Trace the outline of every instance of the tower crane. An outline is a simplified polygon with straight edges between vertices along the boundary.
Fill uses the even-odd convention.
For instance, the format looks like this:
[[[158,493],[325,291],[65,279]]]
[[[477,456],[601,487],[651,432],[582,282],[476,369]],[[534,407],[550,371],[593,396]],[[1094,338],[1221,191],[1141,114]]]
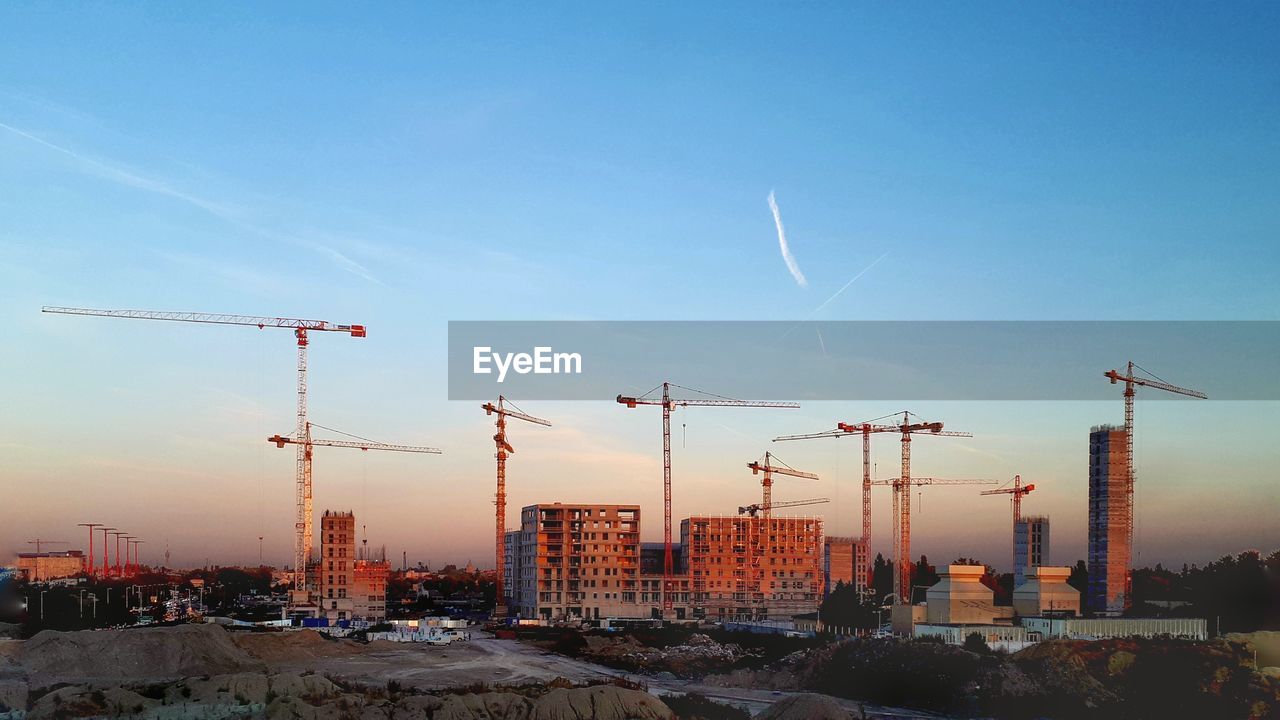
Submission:
[[[816,498],[773,503],[772,508],[784,508],[824,504],[830,502],[829,498],[821,497],[823,498]],[[762,508],[761,504],[757,503],[746,506],[740,506],[738,509],[738,514],[746,514],[756,518]]]
[[[818,480],[819,476],[814,473],[796,470],[778,460],[771,453],[765,452],[763,464],[757,460],[747,464],[753,475],[764,473],[762,478],[763,498],[761,509],[765,520],[770,517],[772,508],[771,495],[772,478],[774,474],[805,479]],[[776,461],[782,464],[776,465],[772,463]]]
[[[42,553],[42,546],[47,545],[64,545],[68,544],[67,541],[48,540],[37,538],[36,539],[28,541],[27,544],[35,545],[37,554]]]
[[[684,387],[668,382],[664,382],[660,385],[662,392],[661,398],[646,397],[658,390],[657,386],[641,396],[617,396],[616,401],[630,408],[635,408],[640,405],[659,405],[662,409],[664,504],[664,538],[663,611],[664,615],[673,607],[672,588],[673,563],[672,555],[671,449],[670,436],[670,415],[676,408],[694,406],[729,407],[798,408],[800,404],[793,402],[759,401],[747,401],[718,396],[706,398],[673,398],[670,393],[672,387],[705,395],[712,394]]]
[[[205,313],[134,310],[107,310],[45,306],[41,312],[61,314],[155,320],[210,324],[234,325],[292,329],[296,338],[297,352],[297,436],[304,437],[307,431],[307,352],[310,332],[337,332],[347,334],[354,338],[363,338],[367,336],[366,326],[358,324],[338,324],[326,321],[288,318]],[[296,460],[296,501],[294,590],[306,590],[306,567],[313,536],[312,517],[312,486],[305,444],[299,443]]]
[[[900,501],[904,490],[909,488],[910,482],[873,483],[870,470],[870,435],[878,433],[892,432],[901,434],[901,478],[910,480],[911,436],[915,434],[954,437],[973,437],[969,432],[944,431],[942,422],[912,421],[913,413],[902,411],[901,422],[890,424],[876,424],[896,414],[858,423],[838,423],[835,431],[777,437],[775,441],[854,436],[860,434],[863,439],[863,540],[870,555],[871,519],[871,485],[876,484],[891,484],[893,488],[893,532],[894,544],[893,557],[898,569],[895,575],[895,592],[900,602],[904,602],[901,593],[902,588],[909,585],[909,570],[906,566],[909,562],[910,546],[910,503]],[[860,589],[866,589],[870,579],[861,575],[855,581],[861,583]]]
[[[280,448],[284,448],[286,444],[296,444],[303,459],[304,471],[308,486],[308,494],[306,499],[307,525],[310,528],[311,514],[310,480],[312,475],[312,454],[315,446],[357,449],[364,451],[373,450],[412,453],[441,454],[441,450],[437,448],[382,443],[344,433],[315,423],[305,422],[300,439],[276,434],[266,440]],[[319,439],[312,437],[311,431],[312,426],[350,436],[353,440],[341,440]],[[309,530],[306,536],[308,543],[302,556],[302,564],[294,570],[296,579],[300,574],[303,579],[301,587],[305,587],[306,568],[310,559],[311,549]],[[299,581],[295,579],[295,587],[299,587]]]
[[[903,476],[873,481],[873,485],[887,485],[893,487],[893,496],[895,528],[895,580],[894,591],[899,603],[910,604],[910,597],[904,598],[901,593],[910,593],[910,527],[911,505],[910,492],[911,486],[938,485],[993,485],[995,481],[983,479],[961,479],[909,476],[910,460],[909,434],[904,433],[903,448]],[[970,437],[968,433],[939,432],[935,434]],[[924,425],[941,427],[943,423],[925,423]]]
[[[872,434],[888,432],[899,432],[899,427],[895,425],[874,424],[874,420],[869,422],[851,423],[838,422],[836,430],[812,433],[774,437],[774,442],[807,439],[851,437],[857,435],[862,436],[862,459],[863,469],[862,492],[862,516],[861,521],[862,535],[860,542],[863,548],[863,568],[855,575],[855,587],[860,594],[869,588],[871,569],[869,560],[870,556],[872,523],[870,438]]]
[[[481,406],[488,415],[496,415],[495,425],[498,430],[493,437],[496,448],[496,483],[495,506],[496,525],[495,548],[496,571],[495,576],[496,593],[495,616],[502,617],[505,613],[504,578],[505,554],[506,480],[506,461],[508,454],[515,454],[515,449],[509,444],[506,434],[506,422],[508,417],[544,426],[551,426],[551,422],[505,406],[509,401],[500,394],[497,403],[486,403]]]
[[[1021,518],[1021,504],[1023,496],[1035,490],[1036,486],[1033,484],[1022,485],[1020,475],[1015,475],[1012,481],[1012,487],[981,491],[980,495],[987,495],[1008,494],[1012,495],[1013,514],[1015,527]]]
[[[1134,451],[1134,402],[1136,394],[1136,387],[1148,387],[1199,399],[1209,398],[1204,392],[1174,385],[1161,380],[1132,361],[1128,361],[1125,373],[1114,369],[1102,373],[1112,384],[1124,382],[1124,423],[1127,455],[1125,486],[1126,506],[1122,518],[1125,528],[1125,547],[1128,557],[1132,563],[1134,513],[1134,489],[1136,476],[1133,457]],[[1131,574],[1126,567],[1125,607],[1128,607],[1131,596]],[[1152,377],[1139,377],[1134,374],[1135,368]]]

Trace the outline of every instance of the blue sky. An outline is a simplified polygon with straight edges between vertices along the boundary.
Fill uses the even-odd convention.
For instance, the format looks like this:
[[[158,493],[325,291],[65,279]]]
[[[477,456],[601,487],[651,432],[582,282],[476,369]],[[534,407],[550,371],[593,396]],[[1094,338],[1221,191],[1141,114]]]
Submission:
[[[255,560],[259,527],[277,561],[288,557],[292,507],[291,461],[254,438],[291,428],[292,356],[288,335],[40,316],[41,304],[201,310],[310,317],[369,325],[369,339],[319,338],[313,353],[313,416],[318,422],[382,439],[444,446],[441,458],[326,457],[317,468],[317,506],[353,506],[370,520],[370,539],[433,561],[488,558],[491,447],[479,409],[444,401],[444,323],[457,319],[1278,319],[1280,112],[1279,10],[1274,4],[1077,6],[1027,5],[877,7],[847,4],[549,5],[534,7],[57,5],[8,4],[0,11],[0,309],[11,337],[0,370],[13,381],[0,430],[10,481],[27,493],[29,511],[0,524],[0,544],[58,532],[95,506],[111,522],[170,544],[177,560],[196,562],[203,546],[229,560]],[[1140,478],[1159,473],[1170,490],[1138,509],[1162,560],[1210,557],[1276,537],[1275,528],[1215,527],[1224,512],[1243,519],[1277,502],[1272,403],[1162,403],[1140,413]],[[1117,402],[913,407],[917,412],[983,433],[960,450],[939,450],[931,474],[1047,476],[1045,501],[1065,563],[1083,555],[1083,449],[1088,424],[1120,418]],[[528,409],[563,418],[552,431],[529,430],[513,469],[512,505],[562,498],[644,502],[658,530],[657,419],[602,403]],[[900,410],[831,403],[782,419],[692,412],[687,485],[677,488],[677,514],[720,509],[725,490],[755,495],[736,467],[763,452],[767,438]],[[921,524],[918,543],[936,554],[1002,558],[1007,536],[1000,502],[966,497],[960,505],[981,522]],[[774,190],[793,253],[810,286],[798,288],[783,263],[766,197]],[[823,450],[787,451],[835,477],[851,469]],[[1235,477],[1240,493],[1211,492],[1206,477]],[[847,532],[855,505],[839,505],[833,527]],[[875,266],[815,315],[815,309],[872,262]]]

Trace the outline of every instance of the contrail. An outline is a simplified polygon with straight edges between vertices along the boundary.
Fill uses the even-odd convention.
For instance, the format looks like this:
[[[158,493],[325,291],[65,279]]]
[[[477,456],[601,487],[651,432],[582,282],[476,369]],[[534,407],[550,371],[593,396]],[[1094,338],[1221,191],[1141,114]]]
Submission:
[[[857,280],[869,271],[890,253],[886,251],[868,266],[852,277],[849,281],[814,310],[809,317],[811,317],[815,314],[820,311],[834,300],[853,284]]]
[[[777,230],[780,249],[783,258],[790,273],[800,287],[807,288],[808,284],[806,279],[795,260],[789,248],[779,210],[775,198],[774,191],[770,191],[767,200],[773,216]]]
[[[230,208],[206,198],[177,190],[165,182],[80,153],[0,121],[0,128],[71,158],[84,165],[97,171],[101,176],[131,187],[184,201],[222,220],[267,238],[301,246],[326,256],[339,267],[368,281],[386,286],[364,266],[332,247],[319,243],[275,232],[246,221]]]

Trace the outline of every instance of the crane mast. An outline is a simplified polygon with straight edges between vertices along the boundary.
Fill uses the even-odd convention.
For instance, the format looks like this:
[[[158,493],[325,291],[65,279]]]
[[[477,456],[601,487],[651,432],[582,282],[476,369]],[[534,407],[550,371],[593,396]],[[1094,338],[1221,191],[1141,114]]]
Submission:
[[[871,458],[871,434],[900,431],[897,425],[879,425],[868,422],[851,423],[839,422],[835,430],[822,432],[775,437],[773,442],[807,439],[851,437],[859,434],[862,439],[862,456],[863,474],[861,492],[862,507],[861,526],[862,535],[859,542],[863,556],[862,568],[855,575],[855,587],[860,594],[866,592],[871,582],[871,573],[870,554],[872,533]]]
[[[672,398],[670,392],[672,386],[692,392],[702,392],[663,381],[661,399],[645,397],[659,388],[653,389],[641,396],[624,396],[620,394],[615,398],[617,402],[629,408],[635,408],[640,405],[660,405],[662,410],[664,505],[664,564],[662,598],[664,616],[673,606],[672,590],[673,570],[672,545],[671,457],[670,414],[678,406],[798,408],[799,404],[794,402],[746,401],[722,397],[708,398]]]
[[[267,327],[293,329],[296,341],[297,375],[296,432],[300,441],[307,438],[307,365],[308,331],[345,333],[355,338],[367,337],[366,326],[359,324],[339,324],[321,320],[208,313],[137,310],[114,310],[45,306],[41,312],[60,314],[210,324],[252,326],[262,330]],[[298,591],[306,591],[306,569],[312,544],[312,485],[310,469],[310,443],[300,442],[297,449],[295,473],[296,504],[294,588]]]
[[[1177,386],[1155,378],[1139,377],[1134,374],[1134,369],[1143,369],[1130,360],[1124,373],[1114,369],[1104,372],[1103,376],[1109,379],[1111,384],[1124,383],[1124,424],[1126,440],[1126,469],[1125,486],[1126,506],[1123,518],[1125,526],[1125,545],[1130,564],[1132,560],[1134,525],[1134,491],[1136,476],[1134,461],[1134,405],[1136,386],[1148,387],[1199,399],[1209,398],[1204,392]],[[1124,604],[1127,609],[1131,601],[1131,575],[1130,568],[1126,568],[1126,576],[1124,596]]]
[[[1016,474],[1012,480],[1012,487],[981,491],[980,495],[986,496],[990,495],[1005,494],[1011,495],[1014,521],[1013,525],[1014,557],[1014,565],[1015,571],[1018,566],[1017,547],[1017,528],[1022,516],[1021,509],[1022,497],[1035,490],[1035,484],[1022,485],[1021,476]]]
[[[506,439],[506,421],[509,417],[544,426],[552,426],[549,421],[506,407],[507,399],[500,395],[496,404],[487,402],[481,406],[488,415],[496,415],[495,424],[497,431],[493,438],[496,447],[495,538],[496,586],[495,617],[502,617],[505,613],[505,597],[504,593],[506,490],[506,461],[509,454],[514,454],[515,450]]]

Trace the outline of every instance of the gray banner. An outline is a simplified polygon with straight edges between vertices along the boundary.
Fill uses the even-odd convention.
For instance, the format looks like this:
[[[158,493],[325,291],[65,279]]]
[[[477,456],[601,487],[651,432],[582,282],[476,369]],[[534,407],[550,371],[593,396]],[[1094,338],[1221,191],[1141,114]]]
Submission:
[[[449,399],[481,401],[502,394],[525,400],[612,400],[617,394],[640,395],[664,380],[734,398],[766,400],[1096,400],[1114,398],[1119,392],[1102,374],[1109,369],[1125,370],[1128,359],[1150,369],[1172,384],[1203,391],[1214,400],[1280,400],[1280,321],[834,321],[450,321],[448,351]],[[1177,399],[1182,395],[1141,389],[1146,398]]]

